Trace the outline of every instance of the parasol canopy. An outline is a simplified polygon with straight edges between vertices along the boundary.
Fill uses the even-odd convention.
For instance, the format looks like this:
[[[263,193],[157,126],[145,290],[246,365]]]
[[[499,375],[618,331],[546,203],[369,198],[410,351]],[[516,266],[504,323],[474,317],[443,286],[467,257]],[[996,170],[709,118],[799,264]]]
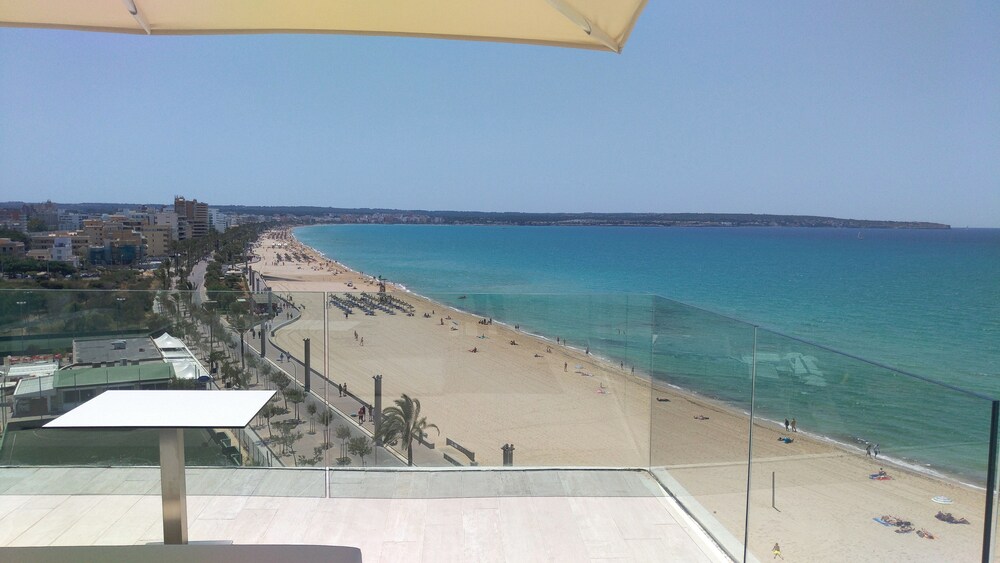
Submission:
[[[0,26],[65,29],[91,31],[159,35],[208,34],[314,33],[423,37],[535,44],[621,52],[647,0],[82,0],[3,0],[0,4]]]

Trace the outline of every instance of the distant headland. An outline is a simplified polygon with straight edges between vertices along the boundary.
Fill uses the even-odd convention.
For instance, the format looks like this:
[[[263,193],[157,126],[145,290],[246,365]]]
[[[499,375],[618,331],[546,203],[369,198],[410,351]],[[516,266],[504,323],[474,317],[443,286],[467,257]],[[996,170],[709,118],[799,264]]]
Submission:
[[[951,229],[950,225],[930,222],[847,219],[831,217],[798,215],[726,213],[557,213],[414,210],[379,208],[346,208],[311,206],[270,206],[212,205],[220,211],[235,215],[256,217],[262,220],[274,219],[323,223],[433,224],[552,226],[649,226],[672,227],[802,227],[904,229]],[[57,203],[58,208],[78,213],[114,213],[122,209],[146,207],[142,204],[110,203]],[[20,208],[25,202],[0,202],[0,208]]]

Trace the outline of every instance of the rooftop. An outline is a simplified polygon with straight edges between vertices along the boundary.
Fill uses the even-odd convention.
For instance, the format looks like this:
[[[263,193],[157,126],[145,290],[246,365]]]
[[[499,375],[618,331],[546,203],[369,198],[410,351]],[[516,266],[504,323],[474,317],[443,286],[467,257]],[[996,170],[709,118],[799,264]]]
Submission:
[[[152,361],[161,359],[160,353],[150,337],[140,337],[142,338],[96,339],[78,339],[73,342],[73,354],[74,362],[78,364],[119,363],[124,359],[130,362],[141,361]]]
[[[174,369],[171,363],[149,363],[135,366],[122,366],[91,368],[75,368],[63,370],[56,372],[54,386],[58,388],[118,384],[145,381],[170,379],[174,377]]]
[[[554,561],[667,560],[690,562],[729,561],[645,471],[621,470],[372,470],[188,468],[188,508],[191,543],[346,545],[361,548],[364,561],[520,561],[531,559]],[[162,541],[158,468],[6,468],[0,475],[0,546],[91,545],[140,545]]]

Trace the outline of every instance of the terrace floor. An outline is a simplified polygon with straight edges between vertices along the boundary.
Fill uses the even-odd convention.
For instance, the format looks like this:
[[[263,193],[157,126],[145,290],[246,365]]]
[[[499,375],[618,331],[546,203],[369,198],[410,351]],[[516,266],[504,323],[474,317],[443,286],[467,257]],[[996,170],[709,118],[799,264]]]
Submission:
[[[371,470],[188,468],[189,542],[248,544],[316,544],[360,547],[365,561],[657,561],[718,562],[730,560],[644,470],[451,470]],[[6,546],[85,545],[138,545],[163,542],[158,468],[42,468],[0,467],[0,561]]]

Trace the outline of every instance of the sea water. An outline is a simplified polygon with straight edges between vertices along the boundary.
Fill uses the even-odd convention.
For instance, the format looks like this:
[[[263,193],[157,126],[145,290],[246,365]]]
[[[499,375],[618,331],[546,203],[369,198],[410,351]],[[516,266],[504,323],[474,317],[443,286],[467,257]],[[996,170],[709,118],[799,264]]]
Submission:
[[[799,426],[843,442],[871,440],[910,463],[975,479],[984,469],[990,401],[882,368],[888,366],[992,398],[1000,396],[1000,229],[900,230],[864,229],[445,226],[405,225],[324,225],[296,229],[297,239],[359,271],[387,278],[423,295],[598,353],[630,370],[632,366],[663,381],[749,409],[751,363],[757,370],[756,414],[775,419],[797,415]]]

